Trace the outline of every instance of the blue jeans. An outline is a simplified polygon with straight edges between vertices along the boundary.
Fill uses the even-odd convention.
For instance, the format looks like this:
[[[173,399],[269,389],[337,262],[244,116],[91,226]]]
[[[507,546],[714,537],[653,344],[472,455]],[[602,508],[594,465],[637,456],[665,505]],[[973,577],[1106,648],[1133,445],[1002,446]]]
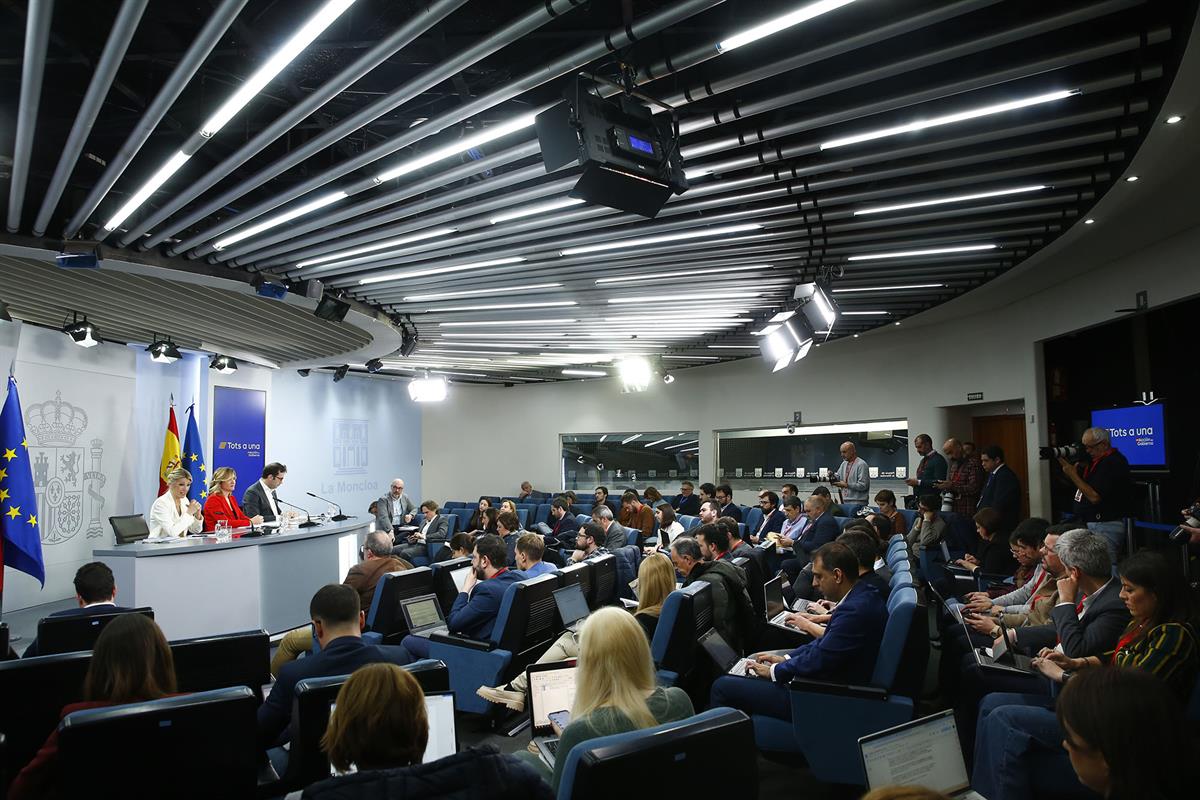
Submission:
[[[1125,549],[1126,541],[1126,529],[1124,520],[1113,520],[1111,521],[1090,522],[1086,524],[1087,529],[1104,537],[1109,548],[1112,562],[1116,563],[1121,552]]]
[[[788,721],[792,719],[788,685],[776,683],[769,679],[726,675],[717,679],[713,684],[710,695],[710,708],[721,707],[729,707],[738,709],[750,715],[765,715]]]
[[[1053,699],[1043,696],[1009,693],[992,693],[980,704],[972,787],[990,800],[1023,800],[1036,795],[1077,797],[1086,790],[1080,785],[1062,745],[1063,733],[1056,718]]]

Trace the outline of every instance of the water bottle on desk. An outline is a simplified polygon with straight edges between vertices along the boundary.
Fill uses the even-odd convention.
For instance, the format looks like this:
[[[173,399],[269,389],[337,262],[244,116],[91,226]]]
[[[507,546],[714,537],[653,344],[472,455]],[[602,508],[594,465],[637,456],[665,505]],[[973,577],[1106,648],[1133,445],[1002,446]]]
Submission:
[[[214,532],[218,542],[226,542],[231,540],[231,530],[229,520],[218,520],[214,526]]]

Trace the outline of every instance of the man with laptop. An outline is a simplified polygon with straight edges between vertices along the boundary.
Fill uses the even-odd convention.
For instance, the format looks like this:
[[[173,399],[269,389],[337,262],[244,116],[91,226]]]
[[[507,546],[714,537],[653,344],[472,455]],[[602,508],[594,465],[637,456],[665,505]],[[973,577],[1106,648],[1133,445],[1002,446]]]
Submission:
[[[714,682],[711,692],[710,707],[725,706],[741,709],[749,714],[760,714],[791,720],[791,708],[786,685],[794,678],[832,679],[851,684],[867,684],[873,673],[887,619],[887,606],[874,588],[858,580],[859,560],[845,544],[833,541],[817,550],[813,559],[814,582],[826,598],[838,603],[823,636],[786,653],[763,652],[754,654],[745,668],[746,676],[727,675]]]
[[[472,557],[472,571],[467,575],[462,592],[458,595],[445,622],[449,632],[474,639],[485,640],[491,636],[504,594],[510,584],[520,581],[526,576],[506,566],[507,552],[503,540],[495,534],[485,534],[476,539]],[[401,643],[416,659],[428,658],[430,650],[429,638],[410,634]]]

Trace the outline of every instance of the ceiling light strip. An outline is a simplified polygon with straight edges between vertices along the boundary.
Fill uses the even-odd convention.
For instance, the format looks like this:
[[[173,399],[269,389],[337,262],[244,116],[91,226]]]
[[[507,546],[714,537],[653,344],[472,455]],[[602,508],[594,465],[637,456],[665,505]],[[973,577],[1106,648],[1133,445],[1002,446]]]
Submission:
[[[857,261],[935,255],[964,252],[973,252],[997,249],[997,244],[981,244],[977,245],[956,246],[940,248],[934,248],[904,251],[897,251],[849,256],[847,261]]]
[[[1040,191],[1050,187],[1044,185],[1031,185],[1007,189],[938,198],[884,206],[872,207],[854,211],[854,216],[867,215],[902,210],[968,201]]]
[[[747,223],[711,228],[705,228],[674,233],[632,238],[577,247],[560,250],[559,256],[569,256],[649,245],[716,236],[762,229],[764,225],[757,223]]]

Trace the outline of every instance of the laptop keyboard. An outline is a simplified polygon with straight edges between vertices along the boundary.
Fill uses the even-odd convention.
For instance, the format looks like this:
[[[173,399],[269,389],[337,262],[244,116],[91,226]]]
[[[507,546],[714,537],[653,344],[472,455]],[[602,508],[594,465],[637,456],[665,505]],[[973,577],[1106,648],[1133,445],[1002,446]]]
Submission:
[[[559,739],[549,739],[544,742],[545,749],[552,757],[556,756],[559,742]]]

